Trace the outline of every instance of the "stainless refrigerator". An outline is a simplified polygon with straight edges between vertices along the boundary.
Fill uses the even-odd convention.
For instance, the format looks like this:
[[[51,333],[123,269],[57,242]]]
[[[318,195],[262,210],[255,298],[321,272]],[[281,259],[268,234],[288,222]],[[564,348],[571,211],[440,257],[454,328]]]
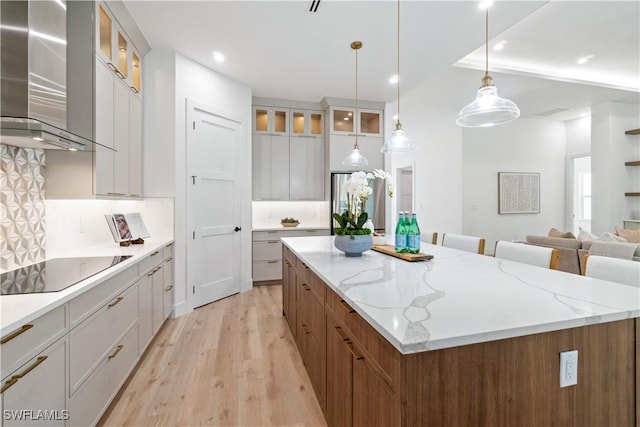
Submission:
[[[372,195],[368,198],[365,209],[374,224],[374,229],[379,232],[384,233],[385,229],[385,194],[386,190],[385,181],[378,179],[374,179],[368,182],[373,191]],[[343,189],[343,185],[350,177],[352,173],[337,173],[331,173],[331,199],[330,208],[331,210],[330,223],[331,234],[334,234],[333,228],[338,226],[337,222],[333,219],[333,213],[343,213],[346,209],[346,194]]]

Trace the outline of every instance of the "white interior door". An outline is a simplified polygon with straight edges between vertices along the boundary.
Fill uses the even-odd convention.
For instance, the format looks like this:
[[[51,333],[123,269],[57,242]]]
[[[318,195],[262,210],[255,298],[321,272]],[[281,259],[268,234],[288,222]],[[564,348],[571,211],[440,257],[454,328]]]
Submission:
[[[242,124],[238,121],[224,117],[192,102],[188,102],[187,107],[188,130],[187,135],[187,196],[189,224],[192,228],[192,235],[187,246],[187,271],[188,291],[193,292],[193,307],[198,307],[233,294],[240,292],[240,225],[241,221],[240,178],[239,166],[242,139],[241,134]]]

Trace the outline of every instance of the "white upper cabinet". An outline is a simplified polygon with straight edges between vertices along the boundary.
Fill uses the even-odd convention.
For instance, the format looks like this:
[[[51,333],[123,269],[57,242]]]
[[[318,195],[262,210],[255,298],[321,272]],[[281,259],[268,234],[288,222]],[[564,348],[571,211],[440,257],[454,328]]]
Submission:
[[[290,136],[307,136],[319,138],[323,137],[323,112],[321,111],[306,110],[300,109],[290,109]]]
[[[272,107],[268,106],[253,106],[253,134],[265,134],[285,136],[289,136],[289,109],[287,108]]]
[[[125,81],[127,85],[133,92],[138,93],[142,91],[142,68],[141,55],[137,50],[106,5],[101,2],[96,2],[96,34],[95,38],[97,43],[95,51],[98,56],[121,80]]]
[[[332,134],[343,135],[350,135],[382,137],[382,110],[358,109],[356,115],[356,109],[349,107],[332,106],[329,110],[330,118],[330,130]]]

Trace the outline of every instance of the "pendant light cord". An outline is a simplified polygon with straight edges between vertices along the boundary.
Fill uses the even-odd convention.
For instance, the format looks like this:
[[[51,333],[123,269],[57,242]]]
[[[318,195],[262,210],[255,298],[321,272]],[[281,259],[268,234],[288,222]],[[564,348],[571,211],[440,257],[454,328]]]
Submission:
[[[397,123],[400,123],[400,0],[398,0],[397,5],[397,80],[398,78],[397,85]]]
[[[355,112],[354,117],[352,122],[355,132],[355,140],[354,149],[359,149],[358,142],[358,130],[356,126],[356,121],[358,117],[358,51],[361,46],[356,45],[356,47],[352,42],[352,48],[354,48],[356,53],[355,60]]]
[[[485,30],[485,62],[486,66],[485,71],[485,76],[488,76],[488,26],[489,12],[487,7],[486,11]]]

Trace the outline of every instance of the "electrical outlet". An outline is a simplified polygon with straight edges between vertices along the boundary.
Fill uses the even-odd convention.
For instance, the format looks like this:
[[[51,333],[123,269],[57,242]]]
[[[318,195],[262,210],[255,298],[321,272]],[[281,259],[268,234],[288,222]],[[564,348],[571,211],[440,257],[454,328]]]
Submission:
[[[578,373],[578,350],[573,350],[571,351],[560,352],[560,367],[559,378],[560,388],[578,384],[577,383]]]

